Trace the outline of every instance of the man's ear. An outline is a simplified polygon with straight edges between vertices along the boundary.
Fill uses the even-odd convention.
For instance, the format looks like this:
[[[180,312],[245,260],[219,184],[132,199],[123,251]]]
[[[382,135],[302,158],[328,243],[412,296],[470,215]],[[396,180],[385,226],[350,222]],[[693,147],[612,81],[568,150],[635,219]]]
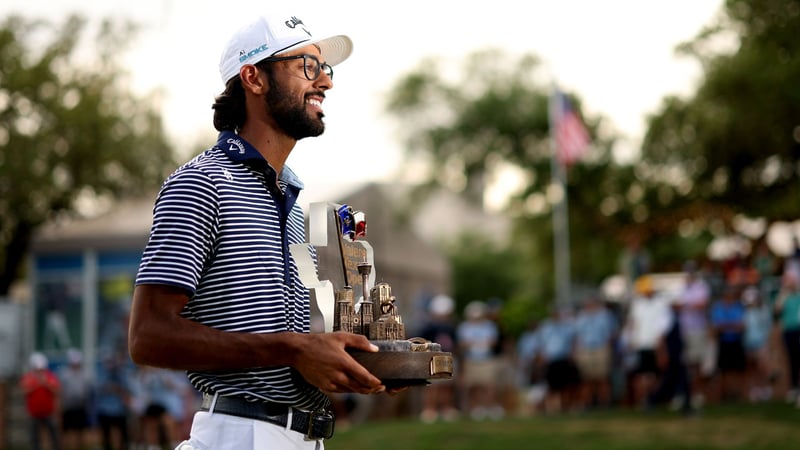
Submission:
[[[263,94],[267,88],[266,78],[262,76],[263,72],[253,65],[244,65],[240,70],[240,77],[243,89],[248,92],[258,95]]]

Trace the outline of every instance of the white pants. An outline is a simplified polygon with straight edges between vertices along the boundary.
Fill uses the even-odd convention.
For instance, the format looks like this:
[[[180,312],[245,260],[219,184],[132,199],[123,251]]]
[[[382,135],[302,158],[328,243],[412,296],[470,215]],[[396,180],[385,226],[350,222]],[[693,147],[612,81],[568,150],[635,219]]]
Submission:
[[[199,411],[194,416],[189,440],[177,445],[176,450],[324,450],[323,441],[306,440],[301,433],[273,424],[262,421],[222,414]],[[287,422],[291,423],[291,416]]]

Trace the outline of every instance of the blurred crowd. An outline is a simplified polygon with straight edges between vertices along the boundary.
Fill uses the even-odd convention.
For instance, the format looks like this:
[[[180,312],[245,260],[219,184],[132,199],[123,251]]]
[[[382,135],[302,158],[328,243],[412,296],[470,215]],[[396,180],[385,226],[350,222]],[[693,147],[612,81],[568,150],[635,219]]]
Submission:
[[[62,365],[52,365],[44,353],[34,352],[29,359],[29,368],[20,379],[20,386],[25,397],[25,405],[30,421],[29,440],[31,449],[48,448],[54,450],[78,450],[99,448],[105,450],[160,450],[174,448],[188,433],[191,417],[199,403],[199,397],[191,387],[184,373],[175,371],[133,365],[125,352],[103,357],[96,376],[91,378],[83,366],[83,354],[75,348],[67,351],[67,363]]]
[[[458,319],[452,300],[445,296],[434,297],[429,303],[431,321],[423,337],[438,342],[445,342],[457,358],[457,375],[453,383],[437,383],[424,390],[420,419],[425,422],[466,417],[476,420],[501,418],[506,414],[544,414],[587,411],[600,408],[625,407],[646,410],[664,408],[688,415],[700,413],[704,405],[728,402],[760,402],[781,400],[800,408],[800,245],[789,257],[778,257],[761,244],[749,255],[737,254],[724,261],[687,261],[667,286],[657,274],[648,272],[650,264],[641,248],[627,263],[632,265],[629,294],[622,298],[610,299],[599,294],[587,295],[578,304],[554,305],[547,317],[532,321],[520,336],[506,336],[499,320],[503,303],[497,300],[470,302]]]
[[[628,261],[630,286],[627,297],[610,299],[600,295],[586,295],[578,305],[553,305],[547,317],[532,321],[524,332],[513,337],[502,327],[503,300],[472,301],[460,312],[452,298],[439,294],[425,302],[426,318],[414,335],[438,343],[455,357],[455,377],[402,393],[400,399],[416,398],[394,415],[413,414],[426,423],[444,419],[498,420],[509,414],[548,414],[617,407],[642,409],[666,408],[689,415],[698,414],[705,404],[783,400],[800,408],[800,245],[789,257],[777,257],[763,245],[747,256],[738,254],[726,261],[687,261],[681,269],[678,282],[665,287],[656,274],[650,272],[646,254],[638,248]],[[172,448],[187,435],[199,398],[183,373],[133,365],[125,351],[103,356],[96,371],[85,371],[82,354],[74,349],[67,351],[66,363],[54,366],[43,353],[34,353],[20,382],[30,420],[31,448],[127,450],[150,450]],[[334,395],[337,427],[369,419],[390,408],[374,408],[374,396]]]

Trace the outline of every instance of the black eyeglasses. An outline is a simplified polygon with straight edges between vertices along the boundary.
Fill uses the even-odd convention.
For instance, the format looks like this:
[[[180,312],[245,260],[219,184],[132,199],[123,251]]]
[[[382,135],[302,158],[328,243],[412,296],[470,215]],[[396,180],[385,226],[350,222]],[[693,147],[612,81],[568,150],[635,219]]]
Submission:
[[[328,63],[320,63],[319,59],[316,56],[307,54],[300,55],[281,57],[272,57],[264,59],[262,62],[274,62],[298,59],[302,58],[304,61],[303,67],[305,76],[308,80],[313,81],[320,77],[321,72],[324,72],[329,78],[333,79],[333,69]]]

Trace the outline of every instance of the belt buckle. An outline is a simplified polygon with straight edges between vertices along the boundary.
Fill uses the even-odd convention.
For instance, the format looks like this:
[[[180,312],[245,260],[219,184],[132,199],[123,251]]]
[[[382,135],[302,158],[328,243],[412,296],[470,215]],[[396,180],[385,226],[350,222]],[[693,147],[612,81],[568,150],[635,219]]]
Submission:
[[[334,433],[334,417],[331,412],[324,410],[315,411],[309,412],[310,417],[309,418],[308,429],[305,438],[308,440],[330,439]]]

